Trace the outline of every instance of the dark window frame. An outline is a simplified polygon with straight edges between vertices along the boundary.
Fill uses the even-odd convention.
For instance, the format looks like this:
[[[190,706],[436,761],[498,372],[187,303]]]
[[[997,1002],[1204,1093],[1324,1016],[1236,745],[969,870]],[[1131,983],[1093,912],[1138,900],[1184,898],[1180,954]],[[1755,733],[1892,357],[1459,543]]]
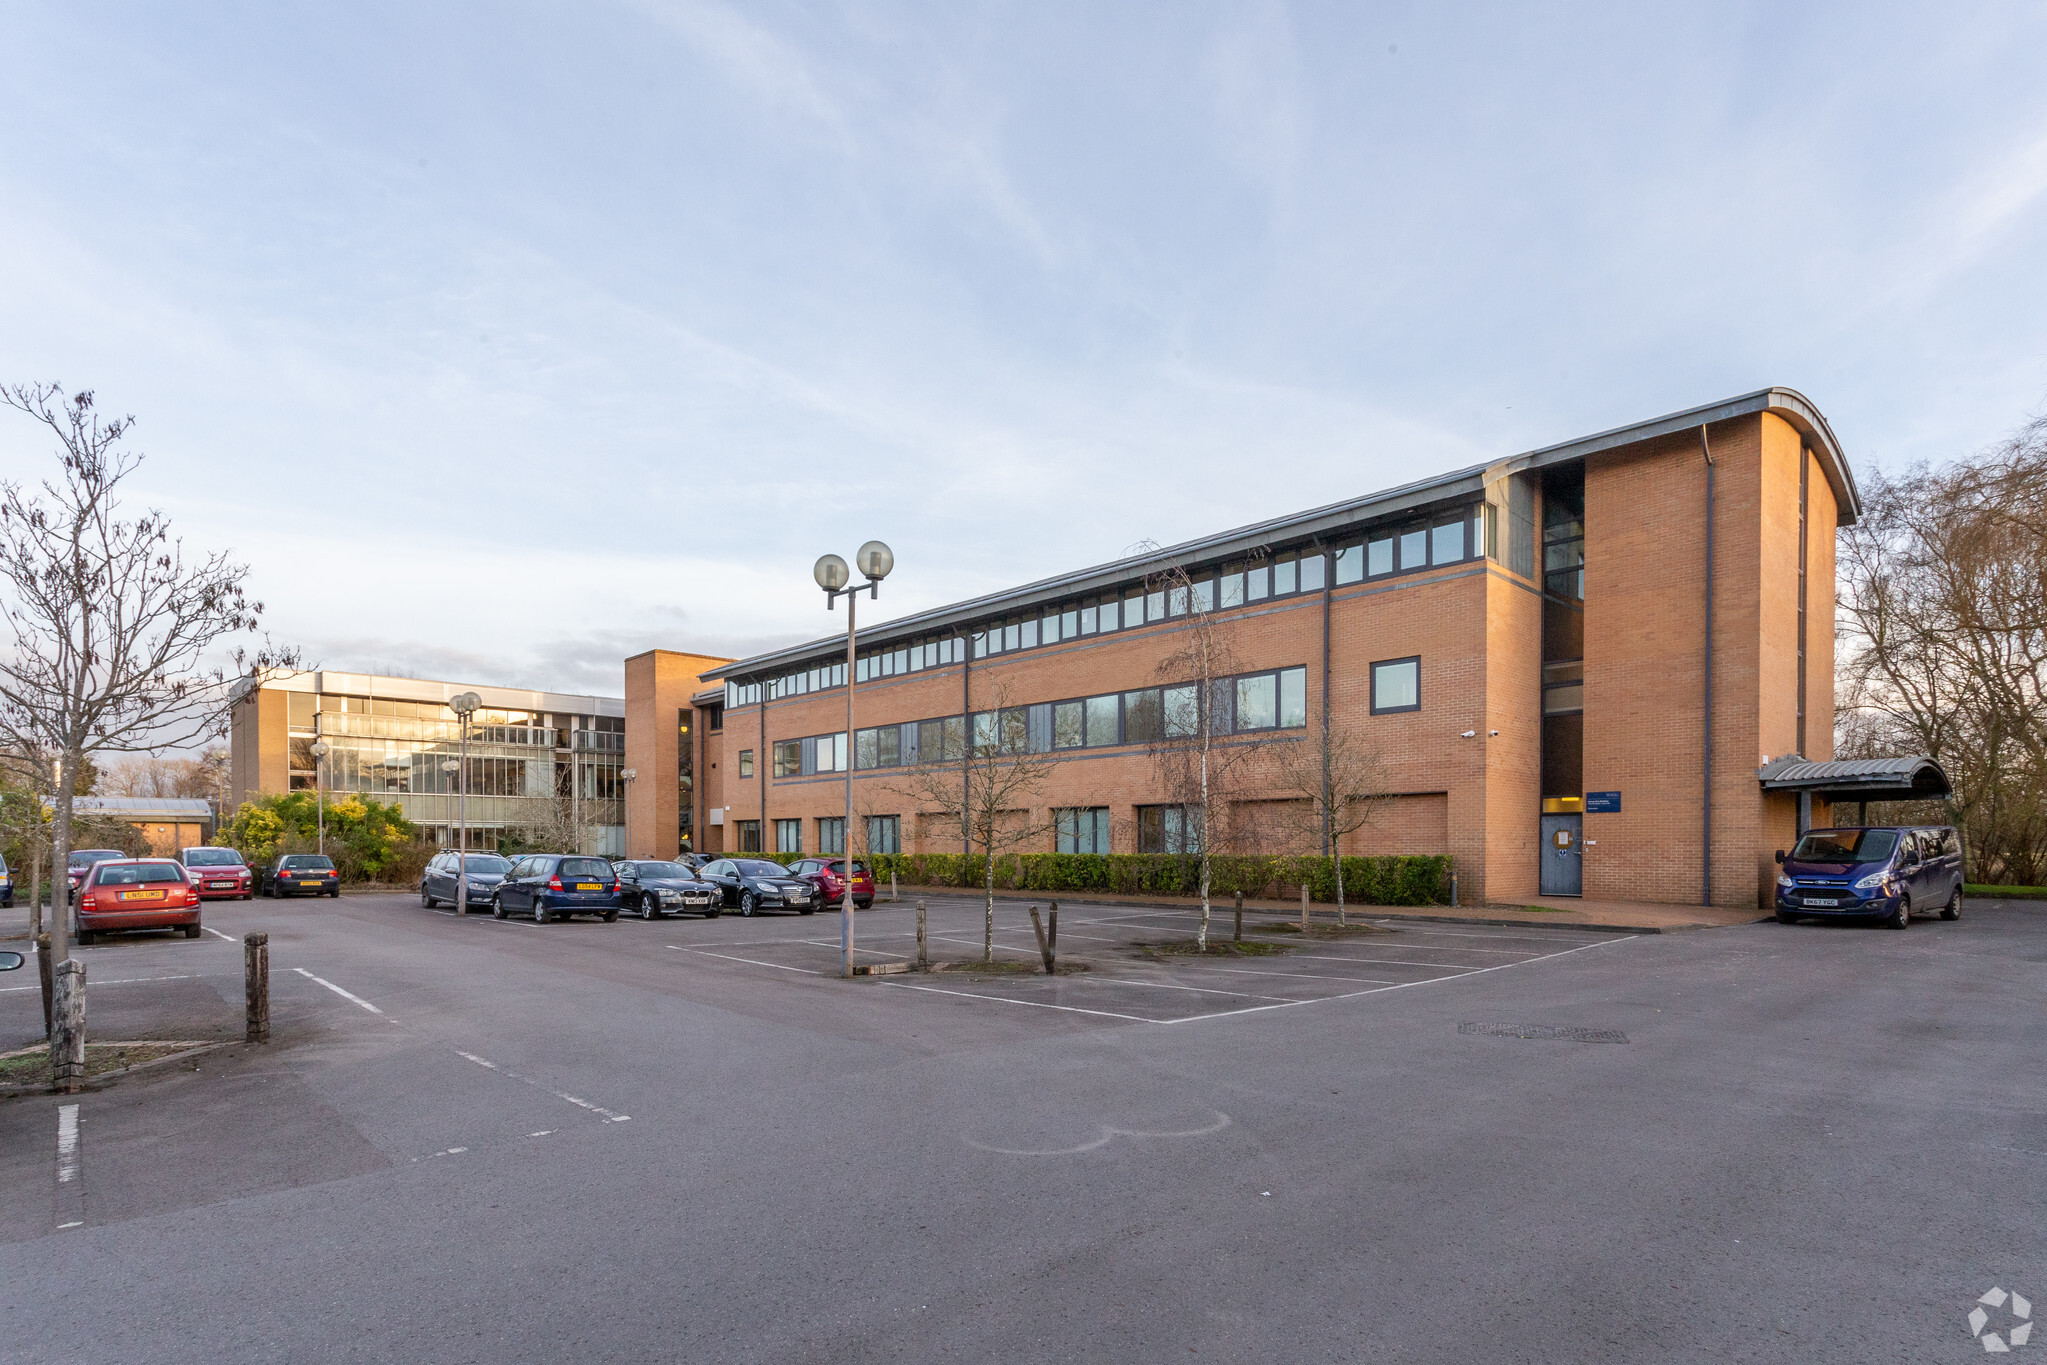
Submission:
[[[1420,711],[1422,707],[1422,683],[1420,665],[1422,657],[1418,654],[1373,661],[1368,665],[1368,683],[1370,691],[1370,702],[1369,715],[1399,714]],[[1414,687],[1415,701],[1411,704],[1392,706],[1380,706],[1379,701],[1379,672],[1381,668],[1397,666],[1410,663],[1414,669]]]

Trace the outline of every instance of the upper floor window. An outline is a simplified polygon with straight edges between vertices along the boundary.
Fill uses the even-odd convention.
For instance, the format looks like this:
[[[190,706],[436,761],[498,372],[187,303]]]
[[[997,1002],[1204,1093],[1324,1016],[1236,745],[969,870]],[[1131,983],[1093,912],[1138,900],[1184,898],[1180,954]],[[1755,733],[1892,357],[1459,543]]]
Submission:
[[[1406,658],[1376,662],[1371,665],[1371,714],[1381,714],[1419,710],[1419,655]]]

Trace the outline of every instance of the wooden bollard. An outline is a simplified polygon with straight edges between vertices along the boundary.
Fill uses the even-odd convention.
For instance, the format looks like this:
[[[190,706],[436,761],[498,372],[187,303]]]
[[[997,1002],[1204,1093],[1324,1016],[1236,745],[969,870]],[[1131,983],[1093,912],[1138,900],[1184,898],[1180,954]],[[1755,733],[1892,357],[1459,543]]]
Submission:
[[[1238,890],[1234,895],[1234,919],[1233,942],[1241,943],[1243,926],[1243,905],[1244,899],[1242,891]]]
[[[246,1041],[252,1043],[268,1043],[270,1036],[269,968],[267,932],[252,932],[244,936],[245,960]]]
[[[916,927],[917,961],[919,971],[928,970],[929,964],[926,928],[926,902],[920,898],[916,905]]]
[[[1304,933],[1309,929],[1309,889],[1305,881],[1300,885],[1300,929]]]
[[[53,988],[50,935],[44,931],[36,936],[35,945],[37,949],[38,971],[46,1038],[51,1036],[53,1025]]]
[[[899,893],[897,881],[897,876],[895,870],[891,867],[890,876],[891,889],[890,898],[891,903],[895,903],[899,901]]]
[[[75,959],[68,959],[54,968],[54,1017],[50,1042],[53,1088],[62,1093],[74,1093],[82,1087],[85,1076],[86,1007],[86,967]]]
[[[1056,974],[1056,966],[1053,952],[1048,942],[1045,928],[1036,905],[1031,905],[1029,909],[1029,914],[1047,974]]]
[[[1052,952],[1056,959],[1057,945],[1057,931],[1058,905],[1057,901],[1050,901],[1049,906],[1047,939]]]

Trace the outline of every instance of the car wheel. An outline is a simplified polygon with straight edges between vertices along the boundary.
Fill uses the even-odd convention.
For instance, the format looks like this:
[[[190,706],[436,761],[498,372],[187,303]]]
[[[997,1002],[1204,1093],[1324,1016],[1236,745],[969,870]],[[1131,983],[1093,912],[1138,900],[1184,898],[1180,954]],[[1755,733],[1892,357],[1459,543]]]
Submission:
[[[426,889],[422,884],[421,893],[422,907],[431,910],[437,908],[438,902]]]
[[[536,896],[534,901],[533,910],[534,921],[538,924],[545,924],[550,921],[551,915],[549,910],[542,897]]]
[[[749,890],[742,892],[740,899],[740,912],[743,917],[751,917],[755,915],[758,904],[757,898],[753,892]]]
[[[641,915],[644,920],[652,921],[659,917],[659,912],[657,906],[657,898],[650,893],[641,897]]]
[[[490,901],[490,913],[494,919],[502,920],[506,918],[506,910],[500,896],[494,894]]]
[[[338,899],[340,894],[338,885],[328,892],[330,898]]]
[[[714,905],[703,910],[703,918],[708,919],[715,919],[719,918],[722,912],[720,907]]]
[[[94,941],[94,932],[80,929],[75,933],[74,938],[75,943],[80,946],[91,946]]]
[[[607,923],[613,923],[618,920],[620,912],[617,908],[613,908],[606,910],[603,914],[603,921]]]
[[[184,937],[188,939],[196,939],[201,936],[202,930],[199,925],[184,926]]]
[[[1776,911],[1776,919],[1779,924],[1789,925],[1795,924],[1799,921],[1797,916],[1782,910]]]
[[[798,908],[799,915],[807,916],[813,914],[815,909],[814,905],[807,904]]]
[[[1961,888],[1957,887],[1940,913],[1943,920],[1950,921],[1958,920],[1961,916],[1962,898]]]
[[[1909,896],[1901,896],[1897,907],[1891,915],[1884,921],[1885,927],[1895,930],[1903,930],[1909,927],[1911,919],[1911,908]]]

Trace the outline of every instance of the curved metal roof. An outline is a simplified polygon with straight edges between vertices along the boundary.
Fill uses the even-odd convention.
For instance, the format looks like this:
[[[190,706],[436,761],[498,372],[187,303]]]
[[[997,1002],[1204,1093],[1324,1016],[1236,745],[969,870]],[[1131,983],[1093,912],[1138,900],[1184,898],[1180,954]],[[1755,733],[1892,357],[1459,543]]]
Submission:
[[[1794,755],[1776,760],[1758,769],[1758,779],[1765,790],[1808,791],[1853,800],[1937,799],[1951,794],[1950,780],[1937,762],[1926,756],[1904,756],[1876,759],[1809,761]]]

